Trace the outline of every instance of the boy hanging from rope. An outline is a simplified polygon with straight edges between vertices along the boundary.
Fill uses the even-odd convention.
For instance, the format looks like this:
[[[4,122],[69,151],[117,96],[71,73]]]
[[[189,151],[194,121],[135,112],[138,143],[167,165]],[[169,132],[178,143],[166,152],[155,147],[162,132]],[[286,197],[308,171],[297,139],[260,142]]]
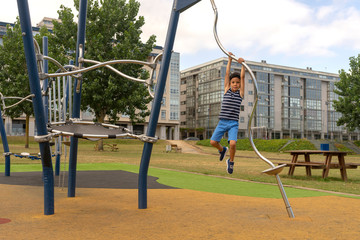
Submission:
[[[229,58],[227,66],[226,71],[224,82],[224,95],[220,113],[219,118],[219,122],[212,136],[210,141],[211,145],[218,149],[220,156],[220,161],[222,161],[226,155],[228,148],[220,145],[220,141],[225,132],[228,132],[228,141],[230,149],[230,158],[226,161],[227,165],[227,171],[229,174],[233,174],[234,160],[236,149],[237,136],[239,123],[240,106],[244,96],[244,87],[245,69],[242,65],[241,73],[235,72],[230,74],[232,59],[231,55],[234,55],[229,51]],[[240,58],[236,61],[241,64],[245,60],[242,58]]]

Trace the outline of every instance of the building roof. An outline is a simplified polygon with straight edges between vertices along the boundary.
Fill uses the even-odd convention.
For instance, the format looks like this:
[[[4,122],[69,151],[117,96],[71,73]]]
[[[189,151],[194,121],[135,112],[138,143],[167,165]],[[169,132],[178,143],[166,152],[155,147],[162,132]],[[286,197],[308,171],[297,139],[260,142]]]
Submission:
[[[274,64],[270,64],[263,60],[260,62],[258,62],[246,60],[246,63],[249,65],[263,67],[265,71],[271,71],[271,69],[278,69],[285,70],[289,72],[297,72],[304,73],[305,76],[309,74],[313,75],[326,76],[330,76],[336,78],[340,77],[339,76],[338,74],[314,70],[310,67],[309,67],[305,69],[293,67],[278,65]],[[213,60],[185,69],[181,71],[181,74],[198,70],[200,70],[200,68],[208,66],[212,64],[218,63],[222,61],[228,61],[228,57],[223,57]],[[291,75],[291,73],[288,74]]]

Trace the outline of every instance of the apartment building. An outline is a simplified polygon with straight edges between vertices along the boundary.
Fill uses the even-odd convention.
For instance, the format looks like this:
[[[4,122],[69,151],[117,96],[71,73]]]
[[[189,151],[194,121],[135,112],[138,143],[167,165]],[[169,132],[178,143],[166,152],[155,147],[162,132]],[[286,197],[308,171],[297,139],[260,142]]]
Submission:
[[[14,26],[14,23],[12,23],[4,22],[0,21],[0,43],[2,46],[3,42],[3,36],[6,35],[7,27],[7,25],[11,25],[9,26],[12,27]],[[41,33],[38,31],[40,31],[40,27],[32,27],[33,32],[33,36],[34,35]]]
[[[338,74],[315,71],[310,68],[304,69],[269,64],[265,61],[258,62],[246,61],[254,73],[258,84],[258,94],[259,98],[252,126],[254,134],[260,134],[262,138],[272,139],[293,138],[353,140],[360,139],[359,132],[347,132],[343,126],[337,126],[336,122],[341,115],[334,110],[332,101],[339,97],[334,92],[335,82],[340,80]],[[224,80],[228,58],[221,58],[181,71],[181,97],[180,115],[181,138],[196,136],[200,138],[210,138],[217,124],[224,90]],[[245,95],[240,113],[238,139],[248,137],[247,124],[254,105],[255,88],[250,74],[246,71],[245,80]],[[231,70],[241,72],[241,65],[233,60]]]
[[[54,26],[53,21],[55,21],[62,22],[60,21],[62,20],[53,18],[45,17],[37,24],[35,25],[39,28],[42,28],[40,27],[45,26],[47,29],[52,30],[53,30]]]

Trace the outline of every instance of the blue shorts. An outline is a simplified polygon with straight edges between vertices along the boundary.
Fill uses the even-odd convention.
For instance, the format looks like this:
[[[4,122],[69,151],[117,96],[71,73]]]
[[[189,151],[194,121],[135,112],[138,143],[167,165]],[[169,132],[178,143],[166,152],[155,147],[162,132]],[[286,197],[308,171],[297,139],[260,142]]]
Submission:
[[[220,141],[223,136],[225,132],[228,132],[228,142],[231,140],[237,141],[238,128],[239,124],[238,121],[234,120],[220,119],[220,120],[211,138],[211,140],[218,142],[220,142]]]

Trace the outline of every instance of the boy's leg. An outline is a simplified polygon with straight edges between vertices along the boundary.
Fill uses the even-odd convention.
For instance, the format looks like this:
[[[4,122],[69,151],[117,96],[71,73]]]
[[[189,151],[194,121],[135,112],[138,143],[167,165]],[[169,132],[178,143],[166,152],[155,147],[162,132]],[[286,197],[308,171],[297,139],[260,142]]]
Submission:
[[[236,141],[232,140],[231,139],[229,144],[230,146],[230,161],[234,161],[235,154],[236,150]]]
[[[223,146],[221,146],[219,142],[212,140],[210,140],[210,143],[211,145],[219,150],[219,152],[223,151]]]
[[[224,147],[219,143],[223,135],[226,130],[226,126],[224,123],[224,121],[220,120],[211,138],[210,143],[213,146],[218,149],[220,155],[220,159],[218,160],[222,161],[225,156],[228,149],[227,147]]]
[[[231,127],[228,132],[229,137],[228,140],[230,147],[230,158],[226,161],[227,165],[227,171],[230,175],[231,174],[233,173],[234,165],[234,159],[236,150],[236,146],[238,129],[238,123],[239,122],[235,121],[231,124]]]
[[[225,126],[224,125],[222,120],[220,120],[216,127],[210,140],[210,144],[219,150],[219,152],[223,151],[223,147],[219,143],[222,137],[226,130]]]
[[[235,121],[231,124],[231,127],[228,132],[228,140],[230,147],[230,161],[234,161],[235,154],[236,150],[236,146],[238,130],[238,123],[239,122]]]
[[[230,158],[226,161],[227,165],[227,171],[230,175],[231,174],[233,173],[234,165],[234,160],[236,149],[236,142],[235,140],[231,140],[229,141],[230,149]]]
[[[210,142],[212,146],[216,147],[217,148],[220,155],[219,158],[220,161],[222,161],[226,155],[226,154],[228,150],[228,148],[224,146],[222,146],[218,143],[220,142],[213,141],[215,140],[211,140]]]

